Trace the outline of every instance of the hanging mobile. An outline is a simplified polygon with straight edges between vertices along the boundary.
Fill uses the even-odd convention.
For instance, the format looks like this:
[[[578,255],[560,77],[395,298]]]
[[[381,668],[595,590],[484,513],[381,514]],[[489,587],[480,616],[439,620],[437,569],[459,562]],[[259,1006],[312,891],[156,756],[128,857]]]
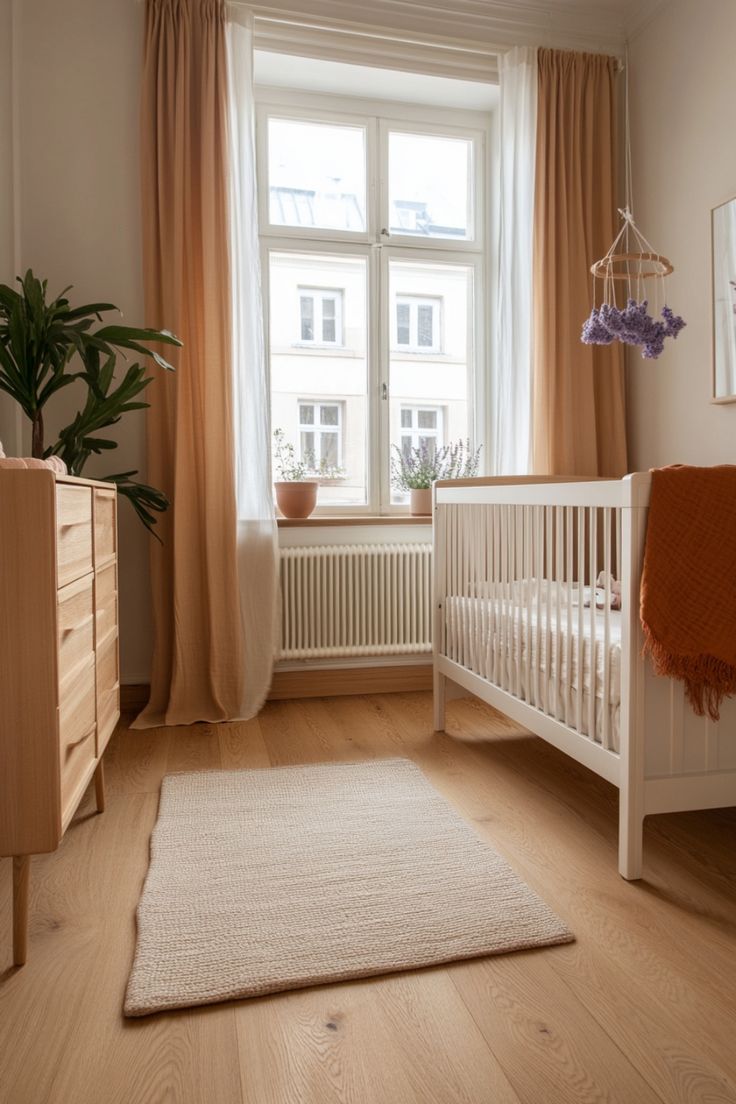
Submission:
[[[590,266],[593,277],[593,308],[582,329],[582,343],[607,345],[617,340],[626,344],[641,346],[643,358],[656,359],[661,355],[666,337],[675,338],[686,324],[682,317],[675,315],[666,302],[664,280],[674,270],[671,262],[664,256],[656,252],[636,226],[633,216],[631,157],[628,94],[628,56],[626,66],[626,207],[618,211],[624,223],[605,256]],[[645,283],[654,279],[654,312],[662,305],[657,319],[648,313],[649,299],[644,297]],[[616,289],[619,283],[626,284],[626,306],[618,307]]]

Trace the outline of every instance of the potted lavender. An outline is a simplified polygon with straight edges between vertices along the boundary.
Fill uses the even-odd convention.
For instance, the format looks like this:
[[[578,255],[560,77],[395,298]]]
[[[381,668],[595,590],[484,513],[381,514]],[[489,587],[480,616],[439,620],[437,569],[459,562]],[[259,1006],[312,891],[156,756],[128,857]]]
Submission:
[[[404,451],[394,444],[391,465],[391,480],[394,488],[410,494],[410,511],[413,516],[429,516],[432,511],[431,487],[434,480],[468,478],[477,475],[481,446],[472,451],[469,440],[459,440],[453,444],[431,449],[426,444]]]

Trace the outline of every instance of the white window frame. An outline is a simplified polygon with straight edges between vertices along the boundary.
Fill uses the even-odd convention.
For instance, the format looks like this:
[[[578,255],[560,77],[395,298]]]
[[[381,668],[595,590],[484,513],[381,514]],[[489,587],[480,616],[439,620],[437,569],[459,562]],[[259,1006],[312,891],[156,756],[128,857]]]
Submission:
[[[324,400],[323,398],[297,398],[297,407],[299,442],[299,460],[304,461],[301,445],[301,436],[303,432],[310,432],[314,434],[315,440],[314,455],[316,463],[319,464],[321,459],[321,444],[320,439],[323,434],[337,435],[337,460],[336,467],[342,467],[344,455],[343,436],[344,413],[343,409],[344,403],[339,399]],[[318,415],[320,408],[329,406],[338,408],[338,420],[336,426],[323,425]],[[315,421],[311,424],[301,422],[301,409],[304,405],[313,407]]]
[[[444,305],[442,296],[417,295],[410,293],[402,293],[395,296],[392,308],[393,313],[392,326],[392,352],[400,354],[439,355],[443,352],[442,319]],[[419,307],[429,306],[433,309],[432,322],[432,345],[423,345],[419,344],[418,321]],[[409,305],[409,343],[398,343],[398,309],[400,305]]]
[[[393,320],[388,291],[388,266],[390,258],[463,264],[472,270],[473,295],[469,296],[468,363],[469,434],[472,448],[482,444],[480,471],[484,472],[490,459],[487,443],[491,417],[485,383],[492,357],[486,307],[494,281],[490,262],[496,233],[484,210],[491,207],[488,187],[494,168],[491,156],[494,119],[489,113],[356,98],[349,100],[351,111],[345,111],[345,99],[332,95],[301,93],[290,89],[257,87],[256,133],[259,213],[266,333],[269,313],[269,258],[271,253],[310,253],[367,257],[367,321],[368,423],[366,429],[366,504],[318,506],[315,515],[407,515],[409,506],[392,504],[390,482],[389,367],[393,349]],[[364,126],[366,135],[367,191],[367,229],[365,233],[274,225],[269,222],[267,119],[272,116]],[[407,132],[469,137],[474,141],[473,178],[475,205],[473,213],[474,237],[468,240],[417,237],[390,233],[382,223],[388,221],[388,131],[402,129]],[[381,304],[377,310],[370,310],[370,304]],[[385,151],[379,160],[379,147]]]
[[[297,288],[299,337],[296,345],[311,348],[315,347],[336,348],[344,347],[343,316],[343,306],[344,290],[339,288],[327,288],[300,284]],[[313,303],[313,330],[315,335],[312,339],[304,338],[302,331],[302,313],[301,309],[302,299],[312,297]],[[335,299],[335,339],[331,341],[324,337],[324,299]]]

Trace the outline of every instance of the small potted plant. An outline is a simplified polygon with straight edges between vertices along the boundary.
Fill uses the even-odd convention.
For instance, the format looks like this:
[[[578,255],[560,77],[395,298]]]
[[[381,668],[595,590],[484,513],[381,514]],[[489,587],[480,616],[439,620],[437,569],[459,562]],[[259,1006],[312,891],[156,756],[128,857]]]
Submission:
[[[309,456],[303,460],[298,460],[293,443],[287,441],[283,430],[279,428],[273,431],[274,445],[274,465],[279,478],[274,483],[277,505],[283,516],[292,519],[306,518],[310,516],[316,505],[319,482],[318,478],[309,478],[312,468]]]
[[[432,511],[431,483],[439,479],[471,478],[477,474],[481,447],[471,450],[469,441],[459,440],[455,443],[432,449],[425,444],[405,452],[396,445],[392,446],[394,453],[391,462],[391,480],[394,488],[410,494],[410,511],[413,516],[430,516]]]

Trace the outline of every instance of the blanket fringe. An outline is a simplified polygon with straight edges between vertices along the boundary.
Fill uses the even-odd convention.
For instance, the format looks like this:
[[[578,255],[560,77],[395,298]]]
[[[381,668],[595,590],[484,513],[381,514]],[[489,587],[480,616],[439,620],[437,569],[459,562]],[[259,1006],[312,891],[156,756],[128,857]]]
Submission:
[[[671,652],[654,638],[649,627],[643,624],[645,642],[643,654],[651,656],[656,674],[678,679],[685,683],[686,695],[696,714],[702,717],[707,712],[712,721],[720,720],[720,706],[724,697],[736,694],[736,667],[709,655],[679,655]]]

